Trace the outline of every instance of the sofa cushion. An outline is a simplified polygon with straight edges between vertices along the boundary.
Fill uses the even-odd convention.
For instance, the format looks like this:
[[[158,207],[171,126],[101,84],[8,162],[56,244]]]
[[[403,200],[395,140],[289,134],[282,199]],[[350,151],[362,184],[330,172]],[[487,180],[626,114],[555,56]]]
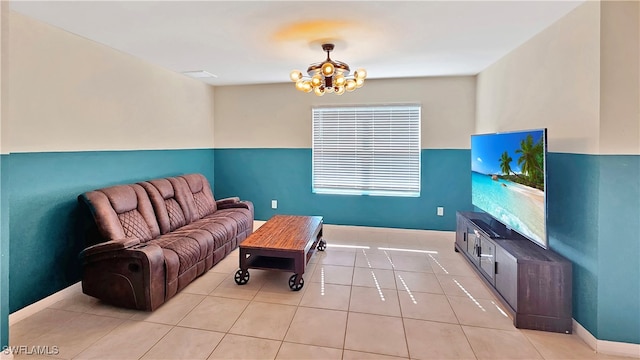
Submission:
[[[237,222],[230,218],[218,218],[214,219],[204,219],[198,220],[180,229],[180,231],[191,231],[198,230],[205,231],[211,235],[214,241],[214,250],[216,250],[224,245],[225,243],[234,239],[238,232]]]
[[[94,212],[97,225],[100,231],[107,240],[120,240],[126,238],[136,238],[143,242],[148,241],[158,236],[160,232],[153,208],[146,192],[140,185],[132,184],[109,187],[83,194]]]
[[[188,186],[188,190],[192,196],[193,202],[189,204],[192,208],[190,209],[193,215],[192,220],[200,219],[210,214],[214,213],[217,209],[216,203],[208,181],[202,174],[190,174],[181,176],[185,181]]]
[[[190,222],[191,216],[187,205],[182,200],[182,204],[178,201],[178,197],[173,185],[168,179],[156,179],[145,182],[138,183],[147,191],[156,214],[161,234],[165,234],[183,226]]]
[[[241,233],[253,228],[253,217],[250,210],[245,208],[232,208],[228,209],[222,209],[218,210],[214,213],[205,217],[205,219],[216,218],[226,218],[233,219],[237,226],[237,232]]]

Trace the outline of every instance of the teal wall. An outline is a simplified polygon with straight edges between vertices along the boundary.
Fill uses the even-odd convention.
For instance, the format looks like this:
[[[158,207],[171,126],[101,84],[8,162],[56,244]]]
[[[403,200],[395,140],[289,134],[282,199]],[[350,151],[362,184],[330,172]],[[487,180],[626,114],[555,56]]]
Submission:
[[[598,280],[598,217],[599,205],[597,196],[599,183],[598,156],[560,153],[549,153],[547,159],[548,179],[547,188],[548,210],[547,219],[549,247],[573,262],[573,318],[594,335],[597,328]]]
[[[7,165],[7,155],[0,155],[0,352],[3,347],[8,345],[8,326],[9,304],[9,243],[9,211],[8,196],[4,195],[7,193],[5,188],[7,183],[6,179],[7,175],[6,167]]]
[[[312,194],[312,149],[277,149],[254,148],[250,149],[215,149],[215,197],[238,196],[254,201],[256,219],[265,220],[276,214],[322,215],[326,223],[414,229],[455,230],[455,210],[469,210],[471,195],[469,168],[471,151],[456,149],[447,150],[435,149],[422,149],[421,180],[421,197],[389,197]],[[445,217],[436,216],[436,206],[445,207]],[[278,210],[271,209],[271,199],[278,199]]]
[[[600,281],[598,285],[598,324],[597,339],[617,341],[640,344],[640,156],[602,155],[599,157],[600,175],[599,200],[599,230],[598,265]]]
[[[186,150],[109,151],[38,153],[13,153],[3,159],[3,201],[8,194],[11,212],[9,220],[10,238],[9,255],[9,311],[13,312],[77,282],[80,278],[80,264],[77,256],[84,244],[77,230],[78,218],[77,196],[86,191],[112,185],[195,172],[203,173],[213,183],[214,150],[210,149]]]
[[[0,261],[3,277],[10,269],[8,286],[5,278],[0,278],[0,291],[11,296],[0,296],[0,346],[7,344],[7,315],[78,281],[80,268],[77,256],[83,245],[75,229],[77,215],[76,196],[84,191],[111,185],[192,172],[203,172],[214,185],[215,197],[238,196],[255,202],[256,219],[265,220],[277,213],[323,215],[326,223],[420,229],[455,230],[455,210],[470,210],[469,149],[422,149],[422,166],[421,197],[405,198],[311,194],[311,149],[201,149],[187,150],[38,153],[5,154],[1,159],[1,251],[9,245],[10,263]],[[547,164],[549,171],[547,191],[549,246],[573,262],[573,317],[600,340],[640,343],[640,175],[640,155],[626,156],[549,153]],[[436,206],[445,206],[445,217],[435,216]],[[271,210],[271,199],[278,199],[279,209]]]
[[[583,326],[599,339],[635,343],[640,343],[640,213],[640,156],[619,156],[549,153],[547,161],[548,171],[548,223],[549,247],[573,261],[573,317]],[[238,196],[254,201],[256,219],[265,220],[277,213],[325,216],[325,223],[421,229],[455,230],[455,210],[470,210],[469,150],[422,150],[422,169],[421,198],[401,198],[311,194],[311,149],[215,149],[215,197]],[[445,217],[435,215],[436,206],[445,206]],[[270,209],[271,199],[278,199],[278,210]]]
[[[549,200],[548,225],[550,247],[573,262],[573,317],[598,339],[640,344],[640,155],[594,155],[550,153],[547,162],[549,173],[547,195]]]

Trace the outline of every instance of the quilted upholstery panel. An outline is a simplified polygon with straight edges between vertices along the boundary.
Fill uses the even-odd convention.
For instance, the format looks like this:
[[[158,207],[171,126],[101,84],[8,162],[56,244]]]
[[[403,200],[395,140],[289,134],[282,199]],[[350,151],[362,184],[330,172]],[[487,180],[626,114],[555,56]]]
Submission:
[[[119,219],[125,234],[126,238],[132,238],[134,237],[139,239],[142,241],[147,241],[153,238],[150,230],[148,226],[143,217],[137,209],[134,209],[117,215]]]
[[[231,219],[218,219],[214,220],[210,219],[201,219],[180,229],[189,230],[199,229],[210,233],[214,241],[214,246],[216,250],[224,246],[224,244],[234,239],[237,233],[237,224]]]
[[[170,182],[174,189],[175,200],[176,200],[182,209],[186,219],[186,223],[189,223],[199,218],[196,212],[196,208],[193,196],[187,183],[185,179],[181,177],[176,177],[166,179]]]
[[[215,213],[206,217],[206,219],[213,219],[226,218],[233,219],[237,225],[237,229],[238,233],[244,232],[248,230],[253,228],[253,218],[251,214],[250,210],[242,208],[233,208],[231,209],[224,209],[216,211]]]
[[[199,217],[201,218],[210,214],[216,210],[215,206],[215,202],[211,201],[203,191],[193,194],[194,200]]]
[[[215,200],[208,181],[202,174],[190,174],[181,176],[181,177],[186,183],[188,191],[193,199],[191,206],[193,206],[192,210],[192,221],[208,215],[216,211],[217,207]]]
[[[170,230],[172,231],[180,227],[184,226],[187,222],[184,214],[180,206],[177,201],[173,198],[169,198],[164,201],[166,209],[168,214],[170,226]]]
[[[164,235],[152,242],[165,250],[171,250],[176,254],[179,260],[179,265],[178,276],[193,266],[200,260],[201,249],[199,243],[195,240],[191,238],[178,235],[168,234],[169,235]]]

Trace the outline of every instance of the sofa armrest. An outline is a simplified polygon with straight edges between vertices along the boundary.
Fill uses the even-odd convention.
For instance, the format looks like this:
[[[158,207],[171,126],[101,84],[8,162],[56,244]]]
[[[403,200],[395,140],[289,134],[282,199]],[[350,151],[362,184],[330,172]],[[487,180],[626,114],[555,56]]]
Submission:
[[[240,201],[239,197],[231,197],[222,199],[216,201],[216,205],[218,208],[222,207],[223,209],[226,205],[231,204],[237,203]]]
[[[252,202],[248,201],[237,201],[239,202],[232,203],[228,203],[221,206],[218,206],[218,209],[242,208],[249,209],[253,214],[253,206]]]
[[[109,252],[131,248],[139,244],[140,244],[140,240],[136,238],[131,239],[113,240],[97,244],[84,249],[79,256],[81,257],[90,256],[102,253]]]
[[[115,305],[142,310],[151,311],[160,306],[165,301],[165,260],[162,248],[158,245],[133,241],[131,246],[125,248],[122,242],[115,241],[121,245],[103,243],[93,249],[98,249],[100,245],[106,244],[100,251],[96,250],[84,253],[83,262],[83,277],[82,284],[84,293],[98,298]],[[117,250],[106,251],[110,247]]]

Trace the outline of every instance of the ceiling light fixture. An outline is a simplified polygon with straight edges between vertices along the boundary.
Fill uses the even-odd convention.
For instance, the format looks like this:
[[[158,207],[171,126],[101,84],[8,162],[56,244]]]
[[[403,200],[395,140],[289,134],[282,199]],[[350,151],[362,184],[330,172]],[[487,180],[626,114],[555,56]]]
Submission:
[[[326,93],[334,93],[341,96],[345,91],[352,91],[363,86],[367,74],[365,69],[360,68],[354,72],[353,76],[349,77],[350,69],[346,63],[330,59],[330,53],[334,48],[334,44],[323,44],[322,48],[327,54],[327,58],[322,62],[311,64],[307,70],[308,77],[303,76],[302,72],[298,70],[293,70],[290,74],[290,78],[295,84],[297,90],[305,92],[314,92],[317,96],[322,96]]]

